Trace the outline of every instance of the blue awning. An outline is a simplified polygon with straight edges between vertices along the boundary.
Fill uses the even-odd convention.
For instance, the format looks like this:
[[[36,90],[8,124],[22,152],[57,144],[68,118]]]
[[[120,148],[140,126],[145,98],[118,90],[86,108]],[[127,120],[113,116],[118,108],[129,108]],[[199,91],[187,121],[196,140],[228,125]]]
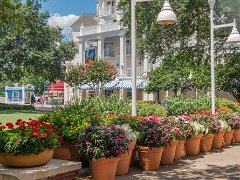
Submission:
[[[122,80],[124,81],[118,80],[119,81],[114,80],[116,81],[112,81],[104,84],[103,89],[107,90],[120,89],[132,89],[132,80]],[[92,89],[92,85],[89,84],[85,84],[80,86],[80,89],[87,90]],[[138,80],[140,79],[136,80],[136,87],[139,88],[143,88],[143,84],[144,80]]]
[[[114,87],[117,89],[123,89],[121,88],[126,89],[132,89],[132,81],[130,80],[122,80],[124,81],[119,81],[119,83]],[[136,87],[139,88],[143,88],[143,80],[136,80]]]
[[[116,89],[116,87],[115,89],[116,85],[120,82],[118,81],[113,81],[106,83],[103,87],[103,89],[108,90]]]

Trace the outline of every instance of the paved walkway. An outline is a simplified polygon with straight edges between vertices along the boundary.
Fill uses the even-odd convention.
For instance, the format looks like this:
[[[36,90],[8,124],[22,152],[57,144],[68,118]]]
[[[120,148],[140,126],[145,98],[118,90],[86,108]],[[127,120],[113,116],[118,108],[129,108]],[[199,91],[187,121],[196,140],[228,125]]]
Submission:
[[[201,153],[197,156],[186,156],[181,160],[175,161],[173,165],[161,166],[158,171],[152,171],[146,172],[139,169],[138,162],[136,162],[136,165],[130,168],[128,175],[116,177],[116,180],[160,180],[171,179],[175,180],[182,179],[217,179],[221,180],[234,179],[240,179],[240,145],[235,145],[230,147],[219,150],[220,151],[215,150],[210,153],[206,155]]]

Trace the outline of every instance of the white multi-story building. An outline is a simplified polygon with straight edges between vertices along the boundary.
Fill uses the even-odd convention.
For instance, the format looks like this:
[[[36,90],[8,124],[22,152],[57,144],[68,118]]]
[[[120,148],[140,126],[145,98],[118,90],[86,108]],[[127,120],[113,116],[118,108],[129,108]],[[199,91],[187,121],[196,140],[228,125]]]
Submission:
[[[78,53],[75,58],[71,63],[73,65],[80,64],[84,63],[87,58],[97,57],[102,59],[113,64],[117,67],[117,78],[112,82],[107,84],[102,93],[106,95],[113,93],[119,94],[120,98],[124,98],[131,95],[131,79],[132,75],[131,60],[131,38],[126,37],[124,28],[120,28],[120,21],[122,14],[121,12],[117,10],[117,5],[120,0],[97,0],[97,10],[96,14],[87,14],[81,15],[77,21],[73,23],[72,28],[73,41],[76,42],[78,49]],[[153,95],[149,95],[145,94],[140,89],[146,84],[144,76],[152,67],[147,58],[143,60],[137,60],[136,68],[137,80],[137,99],[153,100]],[[83,98],[91,95],[91,91],[87,85],[81,88],[79,95]],[[69,100],[72,95],[70,88],[65,85],[65,101]]]

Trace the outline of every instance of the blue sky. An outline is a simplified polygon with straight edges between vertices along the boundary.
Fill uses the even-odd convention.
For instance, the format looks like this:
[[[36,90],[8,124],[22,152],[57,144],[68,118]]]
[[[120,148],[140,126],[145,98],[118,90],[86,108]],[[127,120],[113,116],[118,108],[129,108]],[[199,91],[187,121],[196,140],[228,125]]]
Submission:
[[[63,16],[65,16],[71,14],[79,15],[85,13],[95,13],[96,11],[96,0],[48,0],[47,2],[43,2],[42,6],[43,10],[46,10],[50,12],[51,13],[57,13]]]
[[[71,39],[71,33],[70,35],[71,30],[71,26],[78,18],[81,14],[90,13],[96,13],[96,1],[98,0],[46,0],[48,1],[42,3],[42,11],[48,11],[51,15],[51,16],[48,21],[48,25],[55,27],[57,26],[63,29],[62,34],[63,34],[67,37],[64,39]]]

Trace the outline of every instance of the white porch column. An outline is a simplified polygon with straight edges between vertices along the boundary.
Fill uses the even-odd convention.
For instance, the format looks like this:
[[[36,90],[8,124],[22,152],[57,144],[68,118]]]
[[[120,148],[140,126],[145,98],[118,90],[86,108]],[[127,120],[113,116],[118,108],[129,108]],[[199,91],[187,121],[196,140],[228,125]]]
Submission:
[[[149,62],[149,59],[148,54],[145,53],[143,65],[144,65],[143,70],[144,68],[144,74],[148,74],[146,73],[152,70],[152,66]],[[156,99],[156,98],[155,94],[151,93],[149,94],[145,92],[143,92],[143,100],[146,101],[155,101]],[[145,82],[144,83],[144,88],[148,83],[148,81],[147,81]]]
[[[122,82],[125,75],[125,70],[126,64],[125,66],[126,56],[126,41],[125,34],[121,34],[120,37],[120,72],[121,82]],[[122,87],[120,90],[120,99],[124,99],[126,97],[125,94],[127,93],[124,93],[124,89]]]
[[[103,57],[104,59],[104,38],[102,37],[98,39],[98,50],[97,55],[98,53],[97,57],[102,59]]]
[[[69,102],[69,88],[67,84],[67,83],[64,82],[64,102],[65,104],[68,100]]]
[[[77,61],[77,64],[81,64],[85,63],[85,41],[84,40],[80,41],[79,42],[79,58],[80,58],[78,63]]]

